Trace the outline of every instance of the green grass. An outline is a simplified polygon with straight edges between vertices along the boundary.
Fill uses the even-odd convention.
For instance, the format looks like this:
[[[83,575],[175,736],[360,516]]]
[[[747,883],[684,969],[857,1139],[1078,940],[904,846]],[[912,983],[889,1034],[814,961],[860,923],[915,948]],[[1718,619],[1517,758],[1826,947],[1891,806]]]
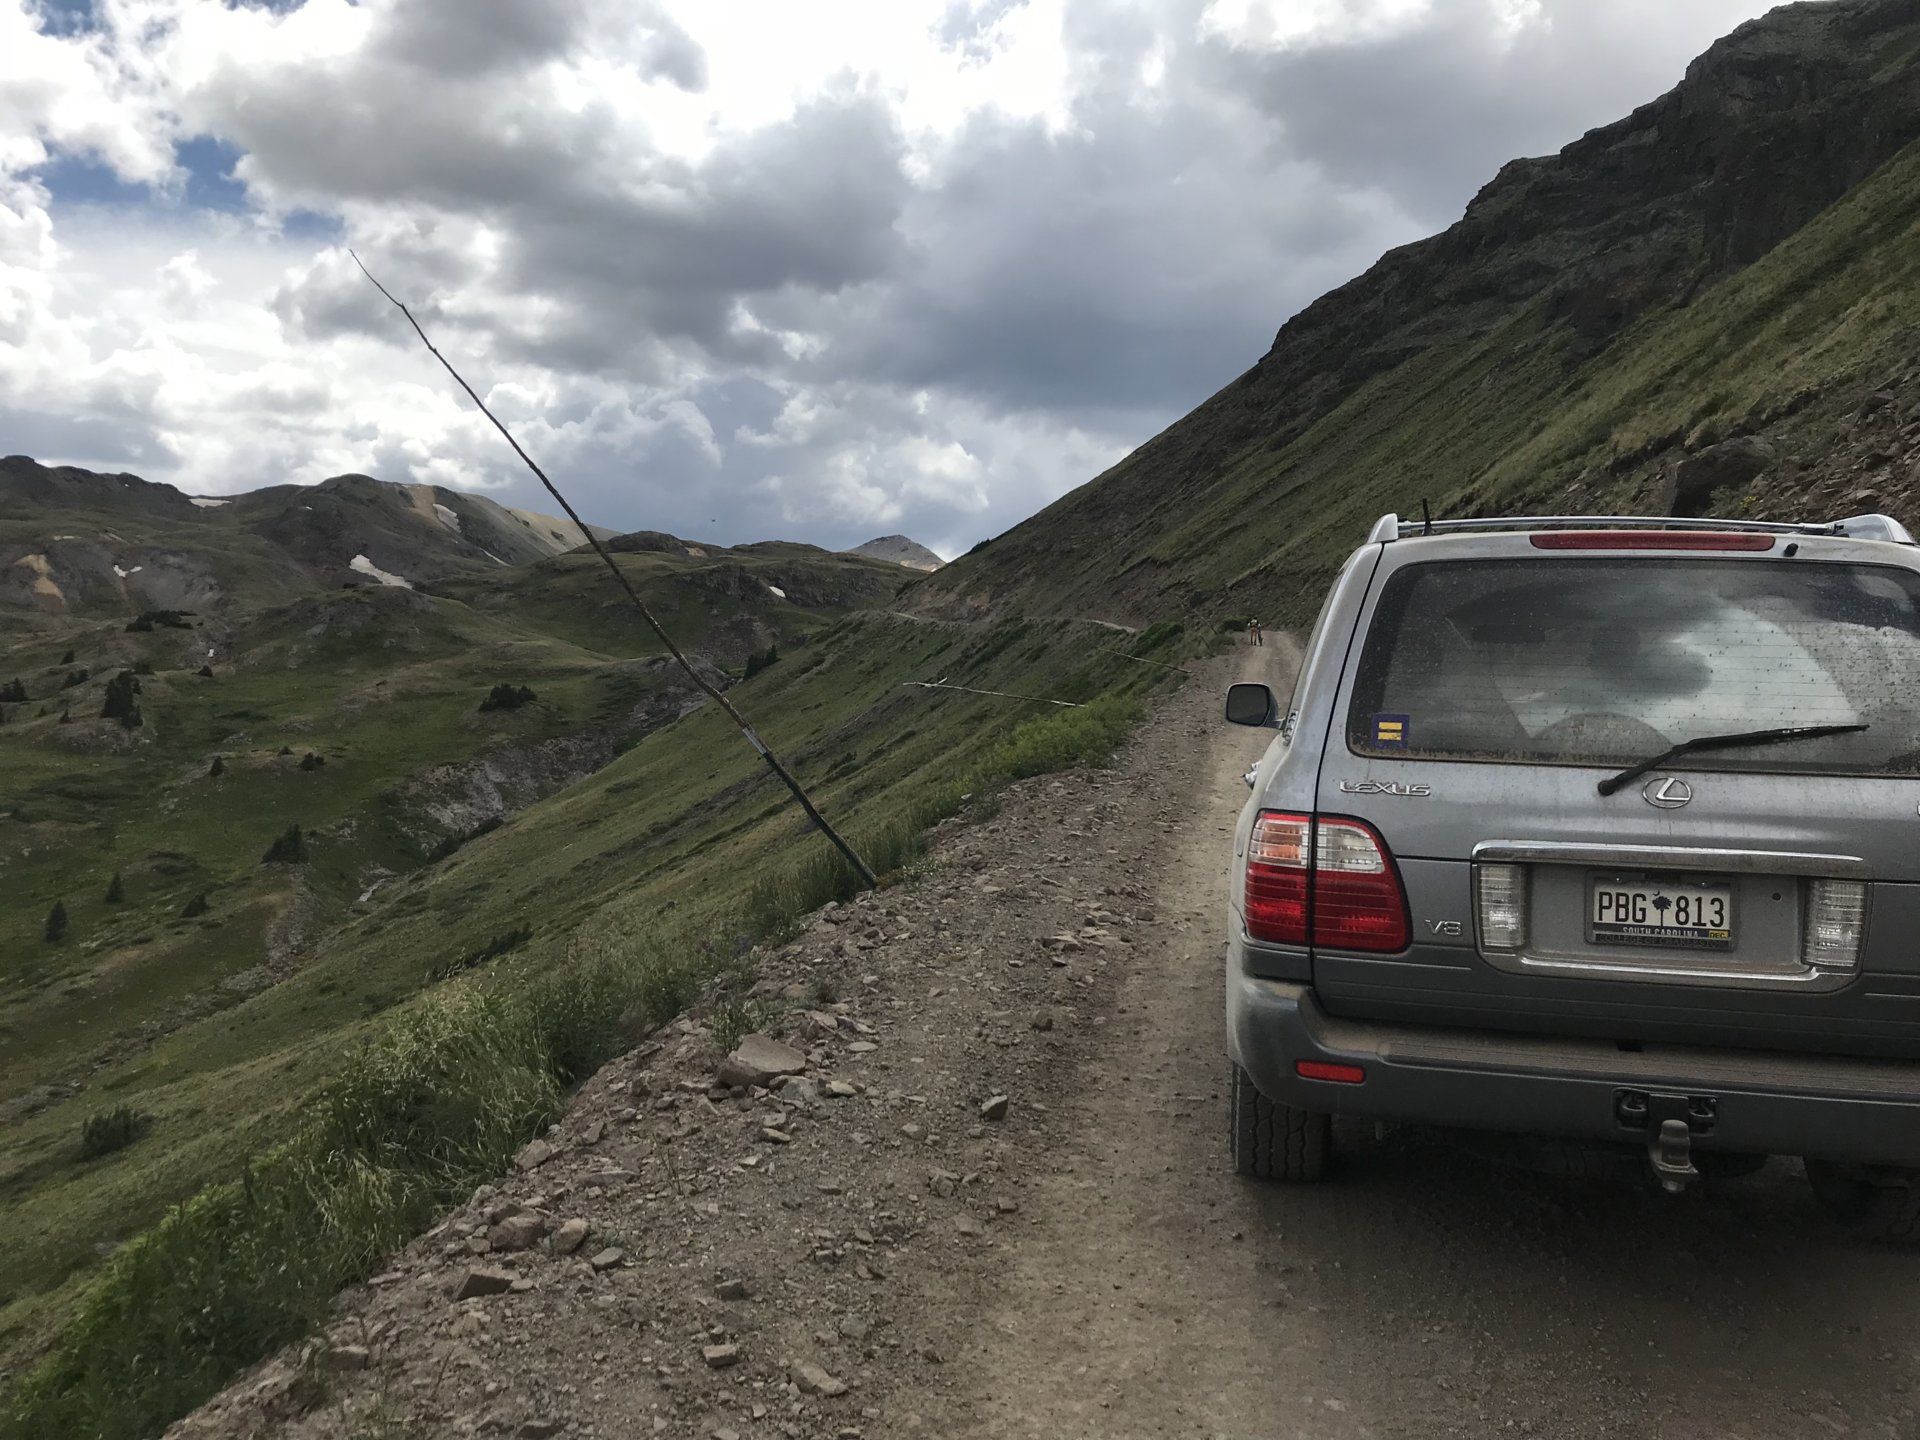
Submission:
[[[385,927],[412,920],[437,874],[468,872],[446,852],[473,846],[492,821],[441,835],[404,783],[504,746],[524,750],[595,728],[617,731],[671,722],[676,710],[651,708],[674,677],[647,655],[576,645],[521,612],[551,578],[531,567],[488,577],[489,608],[391,588],[303,596],[261,612],[204,620],[208,630],[127,632],[123,618],[26,616],[0,640],[0,673],[22,676],[31,697],[0,730],[0,1059],[0,1096],[26,1102],[0,1125],[0,1357],[32,1350],[71,1308],[102,1253],[287,1134],[294,1113],[336,1069],[338,1047],[530,918],[517,912],[485,926],[458,924],[462,901],[411,934],[422,960],[403,962],[376,941]],[[883,567],[819,556],[797,580],[790,555],[736,561],[729,584],[765,573],[795,581],[796,599],[782,603],[760,586],[751,605],[707,586],[674,588],[697,566],[650,563],[646,583],[731,665],[772,633],[782,636],[782,670],[807,664],[809,642],[856,600],[891,597]],[[77,715],[98,711],[105,679],[60,692],[65,651],[103,677],[141,664],[144,725],[135,744],[73,744],[74,731],[36,713],[50,697],[74,696]],[[72,1136],[103,1096],[135,1100],[169,1136],[167,1146],[138,1146],[108,1166],[76,1166]],[[509,682],[536,690],[537,700],[507,712],[479,712],[493,685]],[[261,864],[270,845],[297,825],[308,857],[302,865]],[[702,760],[659,800],[690,805],[713,766]],[[75,1080],[86,1091],[31,1108],[38,1087]],[[59,944],[41,938],[56,899],[70,918]],[[206,636],[218,647],[215,678],[195,675]],[[368,944],[383,960],[361,972],[352,957]],[[836,565],[853,578],[833,594]],[[117,872],[123,898],[104,898]],[[810,582],[821,603],[799,603]],[[206,914],[183,914],[203,894]],[[308,752],[326,764],[302,771]]]
[[[235,1367],[305,1327],[331,1290],[505,1159],[557,1106],[566,1086],[629,1038],[621,1022],[674,1014],[710,983],[733,995],[748,944],[789,933],[808,909],[853,892],[844,862],[797,814],[784,790],[721,717],[706,708],[646,737],[609,767],[435,862],[401,875],[317,942],[303,966],[279,984],[164,1038],[102,1073],[96,1086],[141,1106],[178,1144],[134,1147],[91,1174],[63,1161],[45,1142],[74,1123],[65,1104],[31,1117],[6,1140],[8,1219],[0,1224],[0,1251],[21,1325],[66,1315],[50,1354],[18,1393],[6,1434],[138,1435],[208,1392]],[[735,699],[877,869],[897,873],[923,854],[928,827],[1008,778],[1109,755],[1138,697],[1176,677],[1108,653],[1113,633],[1077,623],[1013,624],[985,631],[868,613],[837,622],[735,691]],[[905,685],[938,673],[959,684],[1093,703],[1044,715],[1030,702]],[[90,1241],[153,1224],[94,1277]],[[224,1261],[212,1235],[236,1226],[258,1228],[232,1243]],[[1148,642],[1162,657],[1178,654],[1171,628]],[[275,1276],[269,1257],[296,1251],[302,1257]]]

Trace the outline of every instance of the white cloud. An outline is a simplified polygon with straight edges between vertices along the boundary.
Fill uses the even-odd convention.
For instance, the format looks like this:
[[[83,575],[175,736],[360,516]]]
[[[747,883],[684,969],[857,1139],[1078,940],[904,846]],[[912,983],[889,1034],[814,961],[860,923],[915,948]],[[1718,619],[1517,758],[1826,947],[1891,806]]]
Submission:
[[[96,29],[48,35],[27,0],[0,0],[0,449],[142,473],[209,495],[355,469],[548,503],[346,256],[355,246],[591,517],[725,540],[789,534],[840,546],[899,528],[951,555],[1079,484],[1253,361],[1285,315],[1395,245],[1447,221],[1502,159],[1552,148],[1664,89],[1708,38],[1763,7],[1755,0],[1616,0],[846,0],[830,10],[771,0],[310,0],[294,9],[196,0],[98,0]],[[175,145],[198,136],[229,146],[247,202],[240,214],[197,208]],[[85,160],[150,193],[145,203],[77,203],[47,159]]]

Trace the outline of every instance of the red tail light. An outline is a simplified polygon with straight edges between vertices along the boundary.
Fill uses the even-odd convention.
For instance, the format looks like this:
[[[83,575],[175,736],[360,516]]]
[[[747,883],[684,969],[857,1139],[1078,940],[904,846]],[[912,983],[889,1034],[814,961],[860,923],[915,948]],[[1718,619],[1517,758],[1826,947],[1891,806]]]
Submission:
[[[1244,909],[1247,932],[1255,939],[1284,944],[1306,944],[1308,935],[1309,840],[1312,824],[1309,816],[1279,812],[1264,812],[1258,816],[1250,839],[1245,881]]]
[[[1284,944],[1309,944],[1346,951],[1393,952],[1405,949],[1411,938],[1407,902],[1392,856],[1376,830],[1359,820],[1265,811],[1257,818],[1249,846],[1243,910],[1248,933],[1253,939]]]
[[[1535,548],[1555,550],[1743,551],[1748,552],[1771,551],[1775,542],[1773,537],[1763,533],[1717,532],[1678,530],[1635,530],[1600,531],[1549,531],[1530,535],[1530,544]]]

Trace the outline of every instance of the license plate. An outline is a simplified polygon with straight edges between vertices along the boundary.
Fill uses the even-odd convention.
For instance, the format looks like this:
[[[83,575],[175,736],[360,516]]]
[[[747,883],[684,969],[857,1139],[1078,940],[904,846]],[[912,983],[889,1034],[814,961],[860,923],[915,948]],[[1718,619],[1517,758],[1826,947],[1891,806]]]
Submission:
[[[1590,937],[1593,943],[1726,950],[1734,946],[1734,913],[1730,884],[1657,881],[1639,878],[1594,877],[1590,891]]]

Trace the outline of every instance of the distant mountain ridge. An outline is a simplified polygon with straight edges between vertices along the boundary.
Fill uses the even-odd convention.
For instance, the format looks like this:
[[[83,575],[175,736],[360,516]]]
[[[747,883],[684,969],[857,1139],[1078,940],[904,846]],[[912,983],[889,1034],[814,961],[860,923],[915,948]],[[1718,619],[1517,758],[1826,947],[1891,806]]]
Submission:
[[[894,534],[873,539],[842,553],[884,560],[899,564],[911,569],[930,572],[942,568],[945,563],[935,552],[904,535]]]
[[[500,505],[486,497],[435,486],[394,484],[353,473],[312,485],[279,485],[228,496],[190,496],[170,485],[69,467],[47,467],[23,455],[0,458],[0,607],[59,613],[133,612],[163,608],[208,610],[239,603],[273,603],[305,590],[363,583],[416,584],[549,558],[577,547],[586,538],[571,521]]]
[[[1694,60],[1675,89],[1548,157],[1508,163],[1446,232],[1396,250],[1288,320],[1254,367],[1109,470],[917,589],[915,606],[945,616],[1024,610],[1142,621],[1199,610],[1305,617],[1334,566],[1380,512],[1459,514],[1530,508],[1707,509],[1782,517],[1883,503],[1910,503],[1920,391],[1911,362],[1920,205],[1920,5],[1911,0],[1839,0],[1786,6],[1742,26]],[[1695,465],[1723,482],[1682,498],[1679,471],[1727,439],[1752,439],[1740,463]]]

